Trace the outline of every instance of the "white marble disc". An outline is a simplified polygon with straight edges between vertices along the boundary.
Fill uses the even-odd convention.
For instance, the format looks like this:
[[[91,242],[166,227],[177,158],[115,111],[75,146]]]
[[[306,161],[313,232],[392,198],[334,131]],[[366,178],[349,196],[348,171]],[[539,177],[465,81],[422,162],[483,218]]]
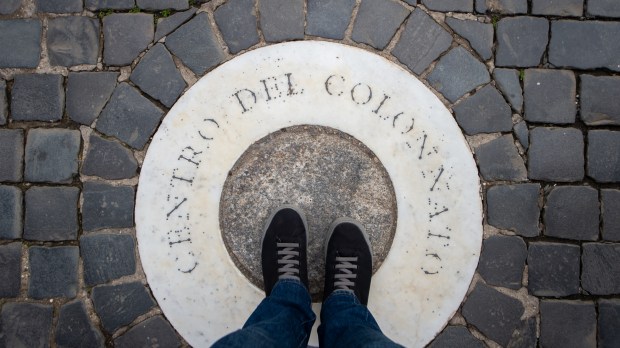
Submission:
[[[389,174],[397,197],[397,226],[391,250],[373,278],[368,306],[387,336],[406,346],[422,346],[434,338],[457,310],[465,295],[477,265],[482,237],[482,212],[477,169],[465,139],[449,111],[433,93],[412,75],[384,58],[363,50],[335,43],[304,41],[273,45],[248,52],[214,69],[190,88],[168,113],[149,147],[140,176],[136,207],[137,235],[141,260],[150,286],[163,312],[180,334],[194,347],[208,346],[224,335],[239,328],[263,298],[263,292],[251,284],[234,265],[223,243],[218,221],[220,197],[227,174],[244,151],[256,141],[277,130],[294,125],[309,124],[335,128],[353,136],[375,153]],[[309,344],[319,344],[314,331]],[[319,313],[320,303],[312,307]]]

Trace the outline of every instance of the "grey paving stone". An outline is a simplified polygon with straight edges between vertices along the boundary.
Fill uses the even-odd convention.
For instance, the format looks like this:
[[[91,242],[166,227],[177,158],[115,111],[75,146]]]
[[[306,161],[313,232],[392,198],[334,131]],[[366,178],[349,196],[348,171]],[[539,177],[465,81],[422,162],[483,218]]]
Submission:
[[[611,125],[620,125],[620,98],[616,98],[620,93],[620,77],[614,76],[594,76],[585,74],[580,76],[581,85],[580,88],[580,100],[581,104],[580,113],[581,118],[588,126]]]
[[[166,46],[175,56],[179,57],[184,64],[197,75],[202,75],[208,70],[223,61],[225,57],[225,53],[220,46],[212,29],[207,14],[203,12],[197,15],[166,38]]]
[[[367,44],[379,50],[383,50],[392,38],[401,24],[410,13],[403,5],[393,0],[363,0],[360,5],[354,25],[351,38],[357,42]],[[435,28],[433,36],[437,35]]]
[[[0,47],[11,47],[11,49],[4,49],[0,51],[0,68],[36,68],[39,62],[41,50],[41,41],[42,29],[41,22],[37,19],[16,19],[12,20],[0,20]]]
[[[23,161],[24,149],[24,137],[23,130],[19,129],[0,129],[0,158],[2,158],[2,166],[0,166],[0,182],[18,182],[22,180]]]
[[[269,42],[278,42],[288,40],[303,39],[304,35],[304,4],[303,0],[263,0],[259,2],[260,24],[264,38]]]
[[[524,181],[527,177],[527,172],[523,160],[519,154],[515,145],[512,135],[503,135],[503,136],[477,147],[475,152],[481,174],[485,180],[492,181],[497,180]]]
[[[7,123],[8,113],[8,104],[6,96],[6,83],[5,81],[0,79],[0,125],[4,125]]]
[[[514,330],[520,322],[520,318],[524,311],[522,303],[513,298],[503,294],[484,284],[478,283],[465,302],[462,309],[462,313],[468,323],[472,324],[485,335],[496,342],[505,346],[509,341]]]
[[[476,11],[480,13],[484,13],[489,12],[505,14],[523,14],[527,13],[528,9],[528,4],[527,0],[476,0]]]
[[[28,133],[25,151],[25,180],[32,182],[40,182],[71,183],[78,170],[78,155],[80,148],[81,138],[79,130],[60,129],[62,128],[50,129],[36,128],[38,129],[31,129]]]
[[[421,0],[421,3],[429,9],[434,11],[449,12],[453,11],[456,12],[472,12],[474,5],[474,0]]]
[[[449,101],[454,102],[466,93],[483,84],[490,82],[490,76],[484,64],[474,58],[465,48],[458,46],[450,51],[441,58],[429,76],[427,80],[435,89],[446,97]]]
[[[85,235],[80,238],[80,248],[84,264],[84,276],[86,285],[91,286],[101,284],[127,275],[131,275],[135,273],[136,268],[134,252],[135,246],[133,236],[127,235],[97,234],[99,235]]]
[[[104,347],[105,340],[102,334],[90,320],[86,311],[84,303],[77,299],[76,301],[65,304],[60,308],[60,312],[58,322],[55,333],[55,342],[58,347]]]
[[[516,124],[515,125],[513,130],[519,142],[524,149],[527,150],[529,146],[529,131],[526,122],[522,121],[521,121]]]
[[[336,40],[342,40],[347,27],[351,19],[353,9],[355,5],[355,0],[309,0],[307,3],[306,34],[328,38]]]
[[[113,186],[101,183],[89,182],[84,182],[83,187],[82,226],[84,230],[89,231],[106,228],[128,228],[133,226],[133,214],[134,200],[135,196],[133,187],[127,186]]]
[[[43,12],[52,13],[64,13],[81,12],[83,8],[83,0],[52,0],[54,1],[46,0],[35,0],[36,8],[39,13]]]
[[[50,122],[62,120],[65,98],[63,84],[63,76],[58,74],[19,74],[15,75],[11,98],[11,115],[13,120],[20,121],[45,121]]]
[[[18,187],[0,185],[0,239],[17,239],[22,237],[22,192]]]
[[[567,17],[568,16],[580,16],[583,14],[584,0],[532,0],[532,14],[539,15],[551,15]]]
[[[442,348],[451,347],[474,348],[484,348],[486,347],[484,343],[473,336],[465,326],[447,326],[431,343],[427,348]]]
[[[155,346],[168,347],[178,347],[182,345],[174,330],[168,322],[160,316],[155,316],[144,321],[138,324],[125,333],[114,340],[115,347],[126,348]]]
[[[615,0],[588,0],[587,5],[587,13],[591,15],[606,17],[613,17],[617,18],[620,17],[620,3]]]
[[[498,43],[495,62],[497,66],[504,66],[529,67],[539,65],[548,42],[548,34],[549,22],[544,18],[521,16],[519,17],[507,17],[500,20],[497,25],[497,41]]]
[[[468,40],[473,49],[478,53],[483,60],[487,60],[491,58],[493,53],[492,50],[494,34],[493,24],[487,23],[482,23],[475,20],[462,20],[451,17],[447,17],[446,22],[455,32],[467,40]]]
[[[153,41],[154,33],[154,26],[153,15],[144,13],[117,13],[108,15],[103,18],[103,29],[104,41],[103,60],[106,65],[122,66],[131,64],[138,55],[147,48],[148,44]]]
[[[19,0],[6,0],[1,2],[0,3],[0,14],[5,15],[9,15],[13,13],[19,9],[23,1]]]
[[[602,222],[602,237],[604,240],[615,241],[620,241],[620,214],[617,213],[620,212],[620,190],[610,189],[603,189],[601,192],[601,200],[602,208],[601,206]]]
[[[511,230],[517,234],[526,237],[535,237],[539,235],[539,226],[540,208],[538,203],[540,194],[540,184],[528,183],[527,184],[507,185],[499,185],[490,187],[487,191],[487,198],[486,202],[487,210],[487,219],[489,224],[498,228]]]
[[[430,16],[420,9],[416,9],[412,13],[398,42],[392,52],[393,55],[417,74],[421,74],[428,66],[450,47],[452,40],[452,36],[442,27],[433,20]]]
[[[29,261],[30,275],[28,289],[28,296],[35,299],[58,297],[74,298],[77,294],[78,286],[78,274],[79,248],[74,246],[48,247],[38,247],[34,246],[29,248]]]
[[[196,13],[197,9],[193,7],[188,10],[182,12],[178,12],[168,17],[158,18],[157,23],[154,39],[154,41],[159,41],[163,37],[174,31],[177,28],[188,20]]]
[[[154,132],[163,115],[164,112],[143,96],[133,87],[126,83],[121,83],[114,91],[110,100],[103,110],[97,122],[96,129],[107,135],[116,137],[130,146],[136,149],[142,149],[151,136]]]
[[[587,70],[588,69],[603,68],[607,68],[614,71],[620,71],[620,40],[616,40],[620,32],[620,22],[585,21],[565,20],[553,21],[551,25],[551,35],[548,52],[549,62],[557,67],[568,67]]]
[[[417,4],[418,0],[403,0],[408,4],[414,6]]]
[[[105,139],[93,133],[89,139],[90,145],[84,159],[84,163],[82,167],[81,173],[87,175],[92,175],[113,180],[130,178],[135,176],[138,166],[137,162],[131,151],[115,141]]]
[[[512,116],[510,108],[500,93],[490,84],[481,89],[471,96],[468,96],[453,108],[458,123],[467,135],[472,135],[482,133],[503,132],[512,130]]]
[[[584,243],[582,247],[583,248],[582,259],[582,274],[581,283],[584,291],[593,295],[611,295],[620,293],[620,244]]]
[[[115,87],[119,73],[115,72],[70,72],[68,76],[67,84],[66,105],[67,113],[70,119],[84,125],[91,125],[97,117],[109,99]]]
[[[557,348],[592,348],[596,347],[596,313],[594,303],[587,301],[549,300],[543,300],[540,302],[541,322],[540,345],[544,347]]]
[[[115,285],[102,285],[93,288],[92,295],[95,310],[101,320],[103,327],[108,333],[112,333],[117,329],[130,323],[138,317],[146,312],[156,304],[149,294],[144,286],[139,282],[132,282]]]
[[[584,174],[584,144],[583,135],[580,130],[573,128],[566,128],[538,127],[530,130],[530,146],[528,150],[528,173],[530,179],[549,181],[570,182],[583,180]]]
[[[45,348],[49,347],[49,336],[51,331],[53,312],[52,306],[38,304],[17,302],[3,304],[0,316],[0,327],[3,331],[0,335],[0,347],[38,347]]]
[[[486,282],[489,285],[505,287],[512,289],[517,289],[521,288],[523,273],[527,256],[527,248],[525,243],[522,238],[513,236],[504,236],[499,235],[492,236],[483,241],[482,251],[478,267],[478,271]]]
[[[7,298],[18,297],[19,295],[21,283],[21,256],[22,244],[18,242],[4,245],[0,245],[0,298]]]
[[[254,9],[255,2],[252,0],[233,0],[227,2],[215,10],[214,17],[216,22],[228,47],[231,54],[235,54],[258,43],[259,39],[257,28],[257,20]]]
[[[32,187],[25,192],[25,202],[24,239],[44,241],[50,241],[73,240],[77,238],[78,224],[78,218],[77,207],[78,203],[79,189],[74,187]]]
[[[530,242],[527,261],[528,265],[528,293],[538,296],[558,297],[579,294],[580,260],[580,249],[578,245],[565,244],[561,243],[535,242]]]
[[[166,9],[181,10],[186,10],[189,8],[189,4],[187,0],[136,0],[137,6],[141,9],[152,11],[153,10],[162,10]]]
[[[565,70],[537,69],[525,69],[524,86],[524,93],[525,109],[524,116],[527,121],[534,122],[562,124],[569,124],[575,122],[576,110],[576,81],[573,72]]]
[[[47,38],[47,46],[51,65],[70,66],[85,64],[96,65],[99,49],[99,21],[95,19],[81,16],[71,16],[67,17],[60,17],[49,19],[48,23]]]
[[[620,182],[620,150],[620,132],[616,131],[600,130],[592,130],[588,132],[587,168],[588,176],[599,182]]]
[[[557,186],[548,195],[544,213],[545,230],[544,235],[561,238],[577,240],[597,240],[599,232],[599,205],[598,192],[596,189],[586,186]]]
[[[101,10],[105,9],[120,10],[127,10],[132,9],[135,5],[135,0],[85,0],[85,7],[90,10]]]
[[[618,324],[620,321],[620,299],[600,299],[598,302],[598,335],[599,343],[598,347],[603,348],[611,348],[620,346],[620,330],[618,330]]]
[[[509,343],[507,347],[510,348],[529,348],[537,346],[537,323],[535,317],[531,317],[522,321],[520,326],[513,333],[512,338]]]
[[[523,103],[523,97],[521,85],[519,79],[519,71],[514,69],[496,68],[493,72],[493,79],[495,80],[496,84],[499,89],[507,99],[511,105],[513,110],[519,113],[522,111]]]
[[[174,104],[181,94],[186,86],[186,84],[181,74],[175,64],[170,53],[166,49],[164,44],[156,44],[147,52],[134,69],[130,77],[131,81],[135,83],[139,88],[152,97],[162,102],[165,106],[170,107]]]

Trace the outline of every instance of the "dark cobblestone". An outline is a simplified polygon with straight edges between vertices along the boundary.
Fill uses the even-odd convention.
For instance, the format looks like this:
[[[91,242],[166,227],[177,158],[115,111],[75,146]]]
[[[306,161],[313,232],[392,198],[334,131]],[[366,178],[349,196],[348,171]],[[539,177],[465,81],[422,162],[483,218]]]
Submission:
[[[513,332],[512,338],[509,343],[507,347],[510,348],[526,348],[537,347],[537,322],[535,317],[531,317],[522,321],[520,326]]]
[[[620,182],[620,150],[620,132],[616,131],[600,130],[592,130],[588,132],[587,169],[588,176],[599,182]]]
[[[132,9],[135,5],[135,0],[85,0],[85,7],[90,10],[102,10],[106,9],[119,10],[127,10]]]
[[[25,171],[24,176],[27,181],[36,182],[68,183],[72,182],[73,178],[78,173],[78,157],[81,141],[80,132],[76,130],[60,129],[48,129],[39,128],[35,129],[31,129],[28,133],[25,151]]]
[[[227,2],[216,9],[214,17],[218,27],[228,47],[231,54],[237,53],[258,43],[259,39],[257,28],[257,19],[254,8],[255,2],[252,0],[233,0]]]
[[[580,260],[580,248],[576,245],[558,243],[538,242],[531,242],[529,246],[527,262],[528,266],[528,289],[530,293],[536,296],[545,296],[558,297],[579,294]]]
[[[539,15],[566,16],[575,16],[579,17],[583,14],[584,0],[563,0],[559,1],[549,0],[532,0],[532,14]]]
[[[125,333],[114,340],[115,347],[125,348],[156,346],[167,347],[178,347],[182,345],[174,330],[168,322],[160,316],[156,316],[146,320],[135,326]]]
[[[302,0],[262,0],[259,2],[260,24],[265,41],[272,42],[278,42],[288,40],[303,39],[304,35],[304,4]]]
[[[447,326],[434,340],[427,348],[442,348],[449,347],[472,348],[486,348],[485,344],[473,336],[465,326]]]
[[[178,12],[168,17],[158,18],[157,23],[154,39],[154,41],[159,41],[163,37],[174,31],[177,28],[188,20],[196,13],[197,9],[192,7],[188,11]]]
[[[0,47],[9,47],[12,49],[4,49],[0,50],[0,68],[36,68],[39,62],[41,51],[40,43],[42,32],[42,27],[41,22],[37,19],[17,19],[13,20],[0,20]]]
[[[82,0],[52,0],[54,1],[46,0],[35,0],[37,12],[58,13],[64,13],[81,12],[83,8],[83,4]]]
[[[598,303],[598,333],[599,343],[598,347],[603,348],[612,348],[620,346],[620,330],[618,330],[618,324],[620,321],[620,299],[601,299]]]
[[[457,121],[466,134],[471,135],[481,133],[504,132],[512,130],[511,110],[500,93],[491,85],[487,85],[478,91],[473,95],[468,97],[462,101],[453,108]]]
[[[544,234],[548,236],[576,240],[597,240],[599,232],[599,203],[597,190],[587,186],[562,186],[554,188],[548,196],[544,214],[545,229]]]
[[[74,187],[32,187],[26,191],[25,200],[24,239],[44,241],[76,240],[78,227],[78,214],[77,209],[79,189]]]
[[[527,250],[525,242],[519,237],[497,235],[499,236],[492,236],[483,241],[482,251],[478,267],[478,271],[488,285],[500,286],[512,289],[520,289],[527,256]]]
[[[492,56],[493,52],[492,52],[494,33],[493,25],[489,23],[482,23],[475,20],[461,20],[447,16],[446,22],[455,32],[466,39],[483,60],[489,60]]]
[[[594,76],[585,74],[580,76],[581,85],[580,90],[580,100],[581,104],[580,115],[582,120],[589,126],[608,125],[620,125],[620,98],[616,98],[620,93],[620,77],[614,76]]]
[[[524,149],[527,150],[529,146],[529,131],[527,125],[525,121],[521,121],[514,125],[514,132],[519,142]]]
[[[78,72],[80,73],[71,72],[68,76],[66,102],[67,114],[72,120],[85,125],[91,125],[97,117],[109,99],[116,85],[116,82],[119,75],[117,72]]]
[[[22,180],[23,161],[24,149],[24,135],[22,130],[16,129],[0,129],[0,158],[2,158],[2,166],[0,166],[0,182],[18,182]]]
[[[78,16],[52,18],[48,21],[47,38],[47,44],[49,55],[51,65],[72,66],[82,64],[96,64],[99,50],[99,23],[96,19]]]
[[[16,239],[21,238],[22,234],[22,192],[18,187],[0,185],[0,239]]]
[[[156,44],[149,50],[134,69],[130,77],[131,81],[135,83],[139,88],[152,97],[162,102],[165,106],[170,107],[175,103],[185,88],[186,84],[181,74],[174,63],[172,57],[163,44]]]
[[[21,5],[21,0],[6,0],[1,2],[0,3],[0,14],[5,15],[9,15],[13,13],[19,9]]]
[[[574,74],[570,71],[543,69],[526,69],[524,80],[525,119],[530,122],[535,122],[561,124],[569,124],[575,122],[576,110],[576,82]]]
[[[11,95],[11,115],[13,120],[22,121],[45,121],[50,122],[62,120],[64,106],[64,99],[63,76],[55,74],[17,74],[14,79],[14,83]]]
[[[4,125],[7,123],[8,115],[8,104],[6,96],[6,83],[5,81],[0,79],[0,125]]]
[[[479,167],[480,173],[485,180],[492,181],[500,180],[517,181],[524,181],[527,177],[527,172],[523,160],[519,154],[515,145],[512,135],[504,135],[480,146],[475,149],[475,153]]]
[[[58,297],[74,298],[77,294],[78,286],[78,272],[79,248],[72,246],[64,246],[60,247],[29,247],[29,258],[30,276],[28,288],[28,296],[35,299]]]
[[[105,64],[117,66],[129,65],[148,45],[153,40],[154,34],[154,26],[153,15],[141,13],[124,13],[120,14],[112,14],[108,15],[103,18],[103,31],[104,41],[103,60]]]
[[[523,107],[523,97],[522,90],[519,79],[519,74],[518,70],[514,69],[496,68],[493,72],[493,77],[499,89],[500,89],[511,105],[513,110],[520,113]]]
[[[610,189],[603,189],[601,192],[601,202],[602,206],[601,210],[602,218],[602,237],[604,240],[615,241],[620,241],[620,214],[617,213],[620,212],[620,190]]]
[[[587,13],[591,15],[606,17],[611,17],[620,18],[620,3],[615,0],[587,0]]]
[[[186,10],[190,7],[187,0],[136,0],[136,4],[139,8],[147,10],[163,10],[167,9],[180,10]]]
[[[130,323],[139,316],[146,313],[155,303],[143,285],[138,282],[132,282],[115,285],[105,285],[94,287],[92,293],[92,298],[95,309],[100,319],[104,329],[109,333],[116,331],[117,329]]]
[[[22,244],[18,242],[4,245],[0,245],[0,298],[7,298],[18,297],[19,295],[21,283],[21,258]]]
[[[90,145],[85,157],[81,173],[87,175],[92,175],[112,180],[119,179],[127,179],[135,176],[138,166],[137,162],[131,151],[120,144],[110,140],[105,139],[95,134],[90,137]]]
[[[384,49],[396,32],[397,29],[410,13],[403,5],[393,0],[363,0],[360,5],[353,29],[351,38],[355,41],[360,43],[364,43],[380,50]]]
[[[539,65],[548,42],[548,32],[549,24],[547,20],[543,18],[521,16],[523,17],[510,17],[501,19],[497,25],[497,41],[498,43],[495,62],[497,66],[504,66],[529,67]]]
[[[0,327],[3,331],[0,335],[0,347],[38,347],[45,348],[49,347],[49,338],[52,324],[53,310],[52,306],[38,304],[17,302],[3,304],[0,316]]]
[[[590,294],[597,295],[609,295],[620,294],[620,244],[584,243],[582,247],[583,248],[582,261],[582,274],[581,283],[584,291]]]
[[[85,230],[89,231],[106,228],[128,228],[133,226],[134,215],[133,213],[135,193],[133,187],[127,186],[113,186],[101,183],[89,182],[84,182],[83,188],[82,225]]]
[[[309,0],[307,3],[306,34],[328,38],[336,40],[340,40],[344,38],[344,34],[351,19],[352,12],[355,5],[355,0]]]
[[[420,74],[435,60],[450,47],[452,40],[451,35],[442,27],[433,20],[430,16],[420,9],[416,9],[412,14],[407,22],[404,30],[392,53],[397,58],[416,74]]]
[[[541,318],[541,322],[540,345],[544,347],[557,348],[592,348],[596,347],[596,314],[594,304],[588,301],[546,300],[542,300],[540,304]]]
[[[104,338],[102,334],[90,320],[84,304],[81,300],[77,300],[66,304],[60,308],[59,320],[55,332],[55,343],[60,347],[104,347]]]
[[[528,9],[528,5],[527,0],[476,0],[476,11],[480,13],[493,12],[491,13],[514,14],[523,14],[527,13]]]
[[[584,175],[584,161],[583,157],[584,149],[584,144],[583,135],[580,130],[572,128],[552,128],[538,127],[530,130],[530,146],[528,152],[528,168],[529,178],[533,179],[549,181],[570,182],[583,180]]]
[[[88,235],[80,237],[80,244],[81,254],[84,261],[84,278],[87,286],[91,286],[101,284],[128,275],[134,274],[136,269],[136,263],[134,254],[135,248],[135,244],[132,236],[125,235],[99,234],[97,235]]]
[[[459,12],[472,12],[474,4],[474,0],[421,0],[421,3],[431,10],[435,11],[448,12],[452,11]]]
[[[539,226],[540,208],[539,206],[540,184],[529,183],[525,184],[492,186],[487,191],[487,218],[490,225],[503,229],[507,229],[525,237],[535,237],[539,235]]]

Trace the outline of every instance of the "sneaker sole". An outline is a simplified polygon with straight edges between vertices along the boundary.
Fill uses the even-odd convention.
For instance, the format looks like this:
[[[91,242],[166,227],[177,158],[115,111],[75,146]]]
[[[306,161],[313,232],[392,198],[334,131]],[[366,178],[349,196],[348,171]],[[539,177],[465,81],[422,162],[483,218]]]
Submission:
[[[262,250],[265,237],[268,228],[272,221],[274,217],[279,211],[287,208],[292,210],[296,212],[300,216],[306,232],[306,251],[308,248],[308,232],[309,234],[307,222],[305,216],[301,210],[301,209],[294,205],[285,204],[276,208],[270,215],[263,229],[261,240],[261,250]]]
[[[335,229],[339,224],[344,223],[350,223],[354,225],[361,231],[365,241],[372,255],[372,250],[368,235],[365,229],[358,221],[351,218],[346,217],[342,217],[337,219],[333,221],[329,228],[326,238],[324,248],[324,258],[328,257],[327,256],[327,252],[329,241]]]

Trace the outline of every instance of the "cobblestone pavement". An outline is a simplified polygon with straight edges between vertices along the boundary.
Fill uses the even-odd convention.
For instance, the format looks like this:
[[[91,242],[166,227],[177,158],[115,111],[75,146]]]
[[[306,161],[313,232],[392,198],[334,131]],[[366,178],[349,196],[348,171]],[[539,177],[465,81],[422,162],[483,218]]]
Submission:
[[[370,50],[398,64],[433,88],[454,114],[475,154],[483,187],[485,237],[478,269],[462,307],[430,346],[489,347],[620,347],[620,1],[612,0],[212,0],[208,2],[180,0],[2,0],[0,10],[0,346],[136,346],[156,341],[163,347],[187,345],[166,320],[149,290],[136,248],[133,209],[140,168],[149,139],[168,110],[185,90],[216,66],[248,50],[287,40],[330,40]]]

